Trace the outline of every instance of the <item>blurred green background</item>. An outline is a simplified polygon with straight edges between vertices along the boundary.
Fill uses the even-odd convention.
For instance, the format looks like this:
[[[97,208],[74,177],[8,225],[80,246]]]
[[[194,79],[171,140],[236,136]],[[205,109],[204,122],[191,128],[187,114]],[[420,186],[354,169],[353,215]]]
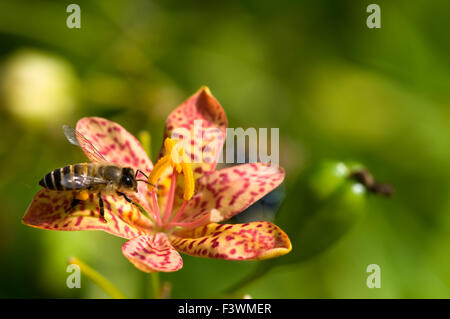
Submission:
[[[144,297],[152,285],[149,275],[139,272],[123,256],[120,248],[124,240],[101,232],[53,232],[34,229],[21,224],[21,218],[39,187],[38,180],[51,169],[85,160],[82,153],[64,140],[61,124],[73,125],[83,116],[102,116],[118,122],[134,134],[146,129],[152,134],[153,155],[159,148],[165,119],[172,109],[203,85],[208,85],[226,111],[230,127],[280,127],[280,160],[286,171],[286,181],[279,191],[286,199],[277,217],[293,240],[301,226],[302,208],[311,207],[311,199],[304,195],[305,182],[317,165],[329,159],[359,162],[370,169],[377,180],[392,183],[398,192],[390,199],[364,194],[365,210],[342,237],[313,256],[285,264],[279,258],[278,265],[235,293],[249,294],[254,298],[450,298],[450,42],[448,37],[450,5],[449,1],[375,1],[381,8],[381,29],[368,29],[366,6],[374,1],[268,1],[256,0],[216,2],[152,1],[75,1],[81,8],[81,29],[68,29],[66,7],[74,1],[22,1],[2,0],[0,7],[0,297],[104,298],[108,295],[83,276],[81,289],[68,289],[66,285],[68,256],[76,256],[106,276],[130,297]],[[161,275],[161,281],[171,283],[173,298],[205,298],[219,296],[231,286],[261,267],[259,262],[234,262],[184,257],[184,268],[179,272]],[[370,263],[381,266],[381,289],[368,289],[366,268]],[[300,247],[312,247],[329,233],[319,227]],[[325,210],[332,213],[336,207],[331,203]],[[295,244],[292,256],[301,256]]]

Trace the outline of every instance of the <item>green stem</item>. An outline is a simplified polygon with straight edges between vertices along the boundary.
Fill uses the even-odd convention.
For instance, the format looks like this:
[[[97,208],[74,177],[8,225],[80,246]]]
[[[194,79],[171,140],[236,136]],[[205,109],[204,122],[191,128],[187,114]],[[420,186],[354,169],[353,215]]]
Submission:
[[[112,283],[99,273],[95,270],[84,263],[75,257],[71,257],[68,262],[71,264],[75,264],[79,266],[81,272],[85,275],[91,280],[113,299],[126,299],[126,296],[116,287]]]
[[[154,299],[159,299],[161,298],[160,291],[161,293],[160,284],[159,272],[153,272],[155,273],[151,273],[152,286],[153,296]]]

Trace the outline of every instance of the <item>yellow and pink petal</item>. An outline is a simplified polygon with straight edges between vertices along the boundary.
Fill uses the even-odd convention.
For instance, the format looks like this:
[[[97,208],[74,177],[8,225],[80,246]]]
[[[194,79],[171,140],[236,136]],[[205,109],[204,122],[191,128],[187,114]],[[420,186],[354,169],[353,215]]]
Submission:
[[[81,118],[77,123],[76,128],[81,134],[89,140],[106,159],[107,161],[120,166],[126,166],[138,168],[147,173],[151,170],[153,166],[145,151],[138,140],[130,133],[120,125],[114,122],[103,118],[95,117]],[[89,153],[85,154],[89,157]]]
[[[122,251],[126,258],[141,271],[148,272],[171,272],[179,270],[183,265],[182,259],[178,252],[172,247],[165,233],[157,233],[154,235],[146,235],[135,238],[125,243],[122,247]]]
[[[169,137],[175,139],[182,137],[185,141],[183,149],[191,160],[195,180],[204,174],[214,171],[226,136],[226,130],[228,123],[225,113],[219,102],[215,98],[207,87],[203,87],[179,106],[168,116],[165,127],[164,138]],[[171,178],[170,177],[172,170],[168,170],[161,178],[161,187],[159,197],[161,205],[165,205],[165,196],[167,196],[167,183],[163,181]],[[179,207],[183,201],[183,197],[176,196],[174,208]],[[164,145],[162,145],[159,158],[165,155]],[[178,183],[177,189],[184,183],[182,181]],[[182,194],[183,192],[177,190],[177,194]],[[183,180],[182,175],[177,178]]]
[[[169,115],[166,121],[164,136],[176,139],[177,133],[184,132],[189,133],[188,137],[190,146],[185,149],[186,154],[190,156],[197,176],[214,170],[225,139],[228,122],[224,111],[220,104],[211,93],[207,87],[202,87],[198,91],[179,106]],[[164,147],[160,148],[163,152]],[[175,136],[172,135],[175,131]]]
[[[221,224],[213,223],[193,229],[186,229],[178,231],[171,235],[170,240],[173,246],[179,251],[192,256],[233,260],[257,260],[271,258],[287,254],[291,249],[291,244],[287,235],[277,226],[268,222],[254,222],[243,224]]]
[[[205,215],[210,215],[210,221],[215,222],[219,222],[227,220],[244,210],[252,204],[280,185],[284,178],[285,173],[283,168],[260,163],[249,163],[235,166],[219,170],[204,176],[197,180],[196,189],[196,193],[187,205],[183,214],[177,222],[190,223],[199,219],[203,219]]]
[[[77,193],[70,191],[59,192],[42,189],[36,195],[28,208],[22,221],[26,225],[38,228],[50,230],[70,231],[89,230],[102,230],[117,236],[129,239],[148,233],[152,230],[152,222],[146,217],[134,206],[121,197],[113,196],[103,196],[104,202],[106,224],[101,217],[97,195],[91,194],[89,198],[85,201],[81,202],[70,211],[66,212]]]
[[[139,169],[148,175],[153,167],[152,163],[139,141],[130,133],[120,125],[112,121],[103,118],[95,117],[81,118],[77,123],[76,130],[79,132],[94,145],[98,152],[103,155],[108,162],[124,167],[131,167],[135,169]],[[147,202],[148,191],[145,183],[138,183],[139,197],[139,202],[143,205],[146,210],[150,209]],[[85,153],[93,162],[97,159],[91,155],[89,151],[84,149]]]

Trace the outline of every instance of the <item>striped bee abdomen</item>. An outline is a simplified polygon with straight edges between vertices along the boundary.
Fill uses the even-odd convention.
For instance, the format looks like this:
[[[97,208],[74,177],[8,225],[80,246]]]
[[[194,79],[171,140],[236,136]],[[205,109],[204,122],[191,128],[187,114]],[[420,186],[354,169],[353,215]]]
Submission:
[[[52,171],[47,174],[41,179],[39,183],[41,186],[46,188],[50,190],[65,190],[61,183],[62,172],[63,168],[59,168],[61,169],[56,169]]]
[[[89,174],[90,168],[88,164],[84,163],[82,164],[69,165],[52,171],[47,174],[40,180],[39,184],[44,187],[50,190],[59,190],[57,191],[70,190],[81,189],[86,188],[87,185],[85,185],[86,176]]]

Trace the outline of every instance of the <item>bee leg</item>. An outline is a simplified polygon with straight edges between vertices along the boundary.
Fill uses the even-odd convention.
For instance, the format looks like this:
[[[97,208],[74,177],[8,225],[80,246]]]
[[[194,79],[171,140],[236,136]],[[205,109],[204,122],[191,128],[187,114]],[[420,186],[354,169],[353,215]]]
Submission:
[[[118,191],[116,192],[119,196],[123,196],[127,202],[135,204],[134,203],[125,193],[123,193]]]
[[[147,213],[143,207],[129,198],[126,194],[118,191],[115,192],[120,196],[124,197],[125,200],[130,203],[137,207],[142,213],[147,214]]]
[[[104,216],[104,202],[102,197],[100,193],[99,195],[99,202],[100,214],[102,218],[105,223],[107,222]]]
[[[69,207],[64,211],[67,213],[68,213],[76,206],[82,201],[76,198],[74,198],[71,203]]]

